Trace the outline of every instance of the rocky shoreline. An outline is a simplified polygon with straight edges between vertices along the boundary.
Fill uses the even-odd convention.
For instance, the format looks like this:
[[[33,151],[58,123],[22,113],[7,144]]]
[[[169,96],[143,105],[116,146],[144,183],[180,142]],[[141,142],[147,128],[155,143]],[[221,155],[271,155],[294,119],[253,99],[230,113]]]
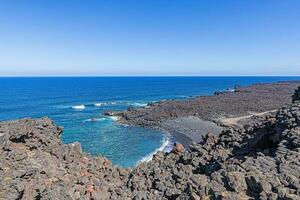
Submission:
[[[68,144],[63,144],[60,139],[63,128],[56,126],[49,118],[35,119],[24,119],[4,122],[0,122],[0,199],[92,199],[96,200],[107,199],[172,199],[185,200],[192,199],[196,200],[205,199],[300,199],[300,86],[291,99],[291,102],[280,108],[277,112],[257,117],[251,124],[246,124],[242,127],[238,126],[227,127],[218,135],[206,134],[200,143],[192,143],[189,149],[185,149],[181,144],[176,144],[172,152],[168,153],[158,152],[151,162],[139,164],[135,169],[126,169],[114,166],[106,159],[102,157],[92,157],[82,152],[80,143]]]
[[[202,96],[191,98],[184,100],[171,100],[152,103],[145,107],[137,109],[130,107],[125,111],[108,111],[103,114],[114,116],[118,116],[120,123],[128,124],[138,126],[157,128],[172,134],[176,141],[183,143],[186,148],[193,141],[200,142],[202,136],[208,133],[208,132],[218,134],[221,132],[221,127],[229,124],[223,124],[223,119],[248,116],[250,117],[273,111],[291,101],[291,97],[297,87],[300,83],[300,81],[287,81],[283,82],[260,84],[256,84],[245,87],[238,87],[232,92],[218,92],[210,96]],[[244,119],[244,123],[251,123]]]

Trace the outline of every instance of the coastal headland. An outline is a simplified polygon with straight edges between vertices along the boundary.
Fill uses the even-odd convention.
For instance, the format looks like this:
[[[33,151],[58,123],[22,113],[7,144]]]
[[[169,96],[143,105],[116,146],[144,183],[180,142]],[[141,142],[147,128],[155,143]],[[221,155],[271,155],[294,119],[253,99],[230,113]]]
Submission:
[[[0,122],[0,199],[92,199],[96,200],[107,199],[176,199],[180,200],[221,199],[299,199],[300,195],[300,87],[292,92],[299,82],[287,83],[266,84],[263,88],[270,88],[266,90],[257,85],[247,87],[261,92],[255,95],[251,92],[246,92],[245,88],[232,94],[220,94],[233,101],[222,102],[229,108],[223,108],[213,116],[213,112],[217,107],[205,110],[199,109],[198,115],[189,115],[202,106],[180,112],[180,102],[174,101],[171,107],[176,115],[163,114],[161,118],[153,118],[161,114],[149,111],[156,110],[160,107],[168,107],[166,102],[156,104],[144,109],[128,111],[118,114],[131,123],[138,121],[135,113],[149,113],[149,119],[141,115],[140,126],[145,120],[156,126],[166,120],[176,120],[180,117],[187,117],[194,116],[212,122],[220,116],[228,116],[235,119],[230,121],[231,125],[222,125],[223,130],[218,134],[205,134],[199,143],[193,142],[188,149],[177,143],[172,151],[168,153],[158,152],[150,162],[140,164],[131,170],[112,165],[110,161],[103,157],[93,157],[83,152],[79,143],[67,144],[62,143],[60,139],[63,129],[48,118],[34,119],[24,119]],[[242,119],[243,123],[236,125],[237,117],[242,117],[245,113],[252,112],[260,112],[273,111],[266,114],[258,114],[250,120]],[[233,95],[256,97],[240,104],[234,104]],[[187,101],[202,101],[207,98],[217,98],[217,96],[195,98]],[[174,109],[177,104],[179,109]],[[274,93],[267,96],[269,92]],[[131,118],[125,116],[136,116]]]
[[[265,115],[276,110],[291,101],[291,97],[297,87],[300,83],[300,81],[288,81],[286,82],[281,82],[260,84],[256,84],[244,87],[237,87],[231,91],[216,91],[214,95],[206,96],[199,96],[182,100],[168,100],[148,104],[148,106],[141,108],[129,108],[125,111],[108,111],[104,113],[107,115],[117,116],[120,123],[146,127],[158,128],[173,135],[175,140],[183,144],[187,148],[192,141],[200,142],[203,135],[209,133],[220,134],[224,127],[231,126],[236,126],[251,122],[256,116]]]

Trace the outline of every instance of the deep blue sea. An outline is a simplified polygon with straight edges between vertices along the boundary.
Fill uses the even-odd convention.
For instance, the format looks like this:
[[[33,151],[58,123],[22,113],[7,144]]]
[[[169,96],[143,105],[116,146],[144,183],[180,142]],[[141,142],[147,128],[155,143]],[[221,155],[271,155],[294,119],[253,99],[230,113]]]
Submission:
[[[116,122],[114,118],[109,118],[102,115],[104,110],[121,110],[126,108],[131,105],[137,107],[144,106],[150,102],[168,99],[184,99],[188,97],[200,95],[211,95],[215,91],[219,91],[228,88],[232,88],[236,84],[244,86],[256,83],[262,83],[289,80],[300,80],[300,77],[54,77],[49,77],[31,78],[0,78],[0,120],[6,120],[27,117],[31,117],[35,118],[45,116],[52,118],[58,125],[63,126],[65,130],[61,137],[65,143],[71,143],[77,141],[81,143],[84,151],[93,155],[102,155],[110,159],[115,164],[127,167],[135,166],[138,161],[147,158],[154,152],[167,146],[173,141],[168,135],[156,130],[120,125]]]

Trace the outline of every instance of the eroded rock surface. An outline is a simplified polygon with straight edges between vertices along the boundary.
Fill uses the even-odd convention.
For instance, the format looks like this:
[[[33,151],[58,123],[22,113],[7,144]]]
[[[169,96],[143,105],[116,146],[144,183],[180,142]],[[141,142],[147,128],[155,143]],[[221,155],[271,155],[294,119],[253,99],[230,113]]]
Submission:
[[[37,119],[25,119],[0,123],[0,199],[196,199],[300,199],[300,99],[296,97],[293,102],[279,109],[276,114],[263,116],[252,124],[237,128],[237,127],[226,128],[220,135],[206,134],[201,143],[193,143],[189,149],[184,149],[182,145],[177,144],[175,149],[170,153],[158,152],[150,162],[141,164],[133,169],[123,169],[112,165],[109,161],[102,157],[92,157],[83,153],[79,143],[68,145],[62,143],[59,138],[63,128],[57,127],[49,118]]]

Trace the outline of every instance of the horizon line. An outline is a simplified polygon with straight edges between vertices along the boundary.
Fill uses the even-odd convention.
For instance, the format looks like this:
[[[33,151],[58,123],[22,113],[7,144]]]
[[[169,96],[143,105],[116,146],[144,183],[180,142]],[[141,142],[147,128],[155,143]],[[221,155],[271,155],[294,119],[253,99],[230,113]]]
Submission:
[[[166,75],[158,74],[154,74],[146,75],[148,74],[140,75],[83,75],[69,75],[60,74],[56,75],[0,75],[0,78],[39,78],[46,77],[44,78],[50,77],[48,78],[63,77],[88,77],[113,77],[300,77],[300,75],[264,75],[260,74],[254,75],[242,75],[244,74],[238,75],[187,75],[180,75],[172,74]]]

